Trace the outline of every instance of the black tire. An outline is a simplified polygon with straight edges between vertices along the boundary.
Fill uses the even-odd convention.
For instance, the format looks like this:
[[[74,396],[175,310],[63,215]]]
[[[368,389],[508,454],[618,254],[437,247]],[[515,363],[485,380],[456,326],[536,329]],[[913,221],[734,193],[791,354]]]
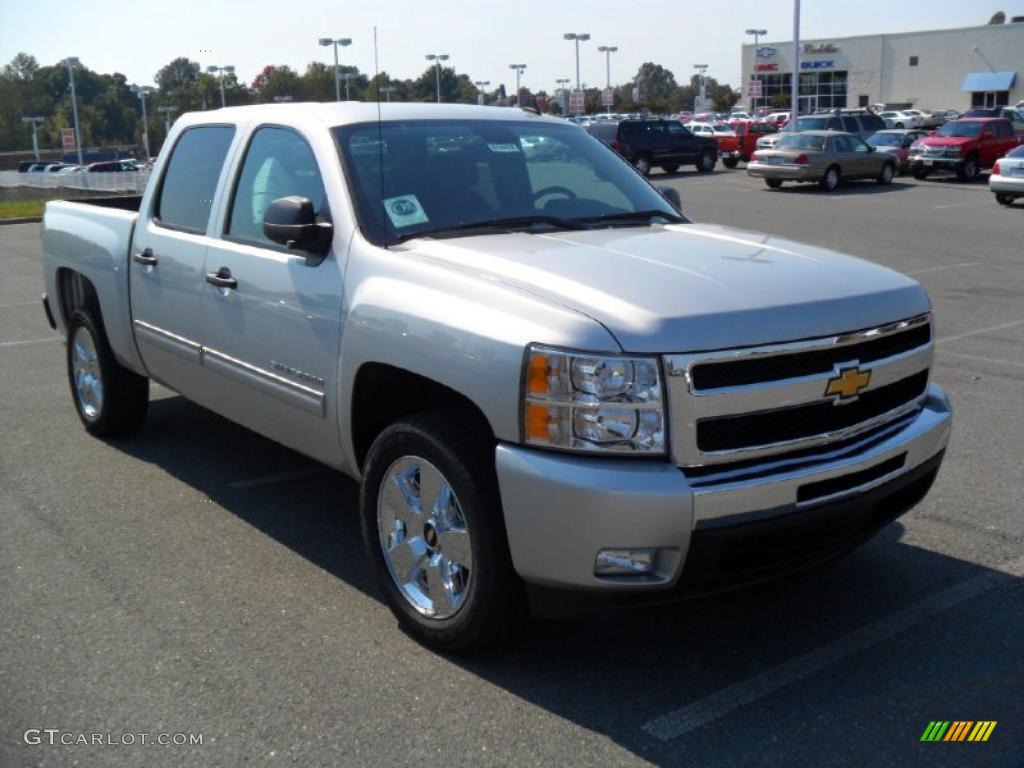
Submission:
[[[888,185],[892,183],[896,173],[895,167],[893,163],[885,163],[879,175],[876,179],[876,182],[880,185]]]
[[[141,426],[148,408],[149,392],[149,379],[139,375],[122,366],[114,357],[101,322],[86,309],[77,309],[69,318],[66,351],[66,364],[72,399],[80,419],[87,432],[96,436],[111,436],[129,432]],[[82,388],[76,387],[76,376],[82,376]],[[99,382],[99,391],[90,382]],[[92,345],[91,354],[87,347],[89,339]],[[76,375],[76,358],[80,361]]]
[[[649,155],[645,153],[641,153],[633,157],[632,163],[638,172],[645,176],[649,176],[652,168],[651,163],[651,159]]]
[[[959,167],[957,170],[957,177],[960,182],[972,182],[978,177],[979,169],[977,158],[973,155],[969,155]]]
[[[722,162],[725,167],[729,169],[735,169],[739,162],[737,158],[723,158]]]
[[[902,129],[906,126],[901,122],[897,122],[894,126],[894,128],[898,129]]]
[[[674,163],[672,164],[662,165],[662,170],[667,173],[676,173],[681,165]]]
[[[1016,198],[1012,195],[1004,193],[996,193],[995,195],[996,201],[1000,204],[1006,206],[1011,206]]]
[[[525,614],[525,594],[511,563],[494,464],[494,445],[477,421],[457,411],[436,411],[404,418],[386,428],[373,442],[366,459],[360,490],[360,511],[364,544],[376,580],[389,606],[403,628],[423,644],[444,651],[465,651],[481,648],[514,634],[515,627],[522,625]],[[471,544],[473,565],[464,601],[454,614],[446,618],[431,618],[419,612],[395,583],[385,557],[378,528],[378,504],[382,482],[395,461],[410,456],[426,460],[441,472],[457,498]],[[430,540],[424,529],[424,539]]]
[[[699,153],[696,163],[696,169],[700,172],[705,173],[709,173],[713,171],[717,161],[717,155],[714,149],[706,148]]]
[[[767,179],[766,177],[765,182],[768,187],[772,189],[780,189],[784,181],[780,179]]]
[[[929,175],[929,171],[923,168],[913,168],[912,173],[913,177],[918,180],[922,180],[926,179]]]
[[[841,179],[840,168],[834,165],[828,168],[819,183],[822,189],[831,192],[835,191],[838,187]]]

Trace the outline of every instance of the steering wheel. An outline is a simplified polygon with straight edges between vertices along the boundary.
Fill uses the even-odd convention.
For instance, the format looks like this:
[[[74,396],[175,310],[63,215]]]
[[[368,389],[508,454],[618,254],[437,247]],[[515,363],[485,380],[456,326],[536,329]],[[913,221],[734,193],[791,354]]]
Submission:
[[[556,186],[547,187],[535,192],[533,196],[535,201],[548,195],[556,194],[560,194],[570,199],[578,199],[578,195],[570,189],[563,186]]]

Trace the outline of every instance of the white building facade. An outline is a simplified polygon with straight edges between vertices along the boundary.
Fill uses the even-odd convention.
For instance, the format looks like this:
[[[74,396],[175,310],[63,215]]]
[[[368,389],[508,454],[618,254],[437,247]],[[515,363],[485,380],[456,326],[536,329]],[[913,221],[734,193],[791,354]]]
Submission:
[[[852,108],[875,104],[965,110],[973,106],[1014,105],[1024,98],[1024,22],[977,27],[801,41],[799,95],[801,113],[824,108]],[[744,102],[756,106],[769,106],[781,94],[789,106],[790,83],[794,64],[794,47],[791,41],[742,45],[741,62]],[[761,97],[749,97],[750,80],[760,80]]]

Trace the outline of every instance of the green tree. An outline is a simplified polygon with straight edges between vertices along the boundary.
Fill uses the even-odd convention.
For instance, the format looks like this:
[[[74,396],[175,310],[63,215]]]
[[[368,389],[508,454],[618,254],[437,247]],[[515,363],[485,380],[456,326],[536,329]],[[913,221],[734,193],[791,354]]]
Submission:
[[[289,67],[268,65],[260,72],[254,80],[251,87],[253,97],[256,102],[273,102],[275,96],[289,96],[296,99],[299,91],[300,79],[297,73]]]

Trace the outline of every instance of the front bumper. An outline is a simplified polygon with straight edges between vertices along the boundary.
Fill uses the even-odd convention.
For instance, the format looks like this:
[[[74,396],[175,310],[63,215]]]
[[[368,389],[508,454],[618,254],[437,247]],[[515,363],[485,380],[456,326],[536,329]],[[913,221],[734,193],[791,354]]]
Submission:
[[[795,164],[771,164],[760,162],[748,162],[747,167],[747,172],[749,176],[761,178],[800,181],[818,181],[822,175],[822,170]]]
[[[782,471],[755,469],[726,481],[712,479],[707,474],[689,478],[681,468],[659,461],[579,457],[500,443],[496,451],[496,465],[510,550],[515,570],[528,584],[551,588],[632,595],[635,599],[685,588],[680,582],[684,572],[688,581],[699,582],[703,577],[699,554],[691,554],[696,542],[734,537],[745,529],[768,530],[821,520],[834,514],[851,519],[885,506],[887,496],[868,502],[881,491],[938,466],[950,435],[952,413],[944,392],[933,383],[918,413],[860,441]],[[599,549],[657,548],[655,573],[635,578],[597,577],[593,570]]]
[[[941,157],[921,155],[911,155],[908,159],[909,167],[914,171],[922,170],[932,172],[932,171],[959,172],[962,167],[964,159],[962,156],[952,157]]]

